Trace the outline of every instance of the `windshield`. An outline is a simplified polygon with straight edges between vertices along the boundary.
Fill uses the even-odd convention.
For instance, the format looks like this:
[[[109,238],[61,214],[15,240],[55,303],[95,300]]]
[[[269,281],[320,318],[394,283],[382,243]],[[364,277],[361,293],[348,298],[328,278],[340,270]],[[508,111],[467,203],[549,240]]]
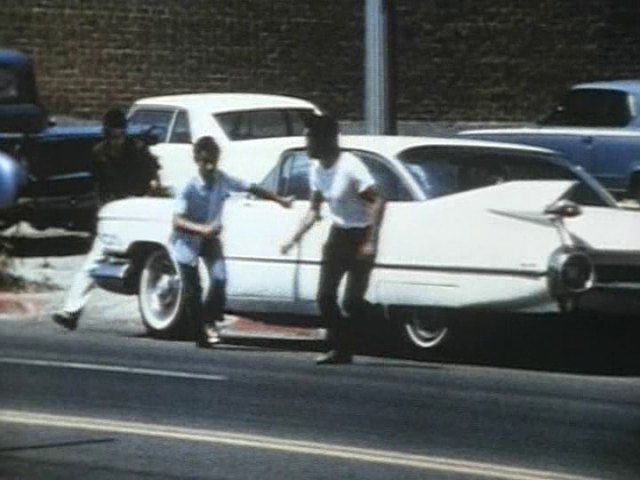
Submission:
[[[582,205],[609,206],[606,200],[577,174],[568,167],[561,164],[556,156],[549,154],[479,147],[424,147],[407,150],[399,156],[426,196],[430,199],[505,182],[517,180],[575,180],[580,181],[570,194],[570,199]]]
[[[612,127],[622,127],[628,125],[631,120],[633,111],[632,98],[622,91],[598,89],[576,89],[570,91],[552,113],[546,119],[541,122],[543,125],[556,126]]]
[[[214,114],[215,118],[229,139],[233,141],[277,137],[300,136],[304,134],[305,118],[313,113],[313,109],[297,108],[284,108],[280,109],[266,109],[237,111]]]

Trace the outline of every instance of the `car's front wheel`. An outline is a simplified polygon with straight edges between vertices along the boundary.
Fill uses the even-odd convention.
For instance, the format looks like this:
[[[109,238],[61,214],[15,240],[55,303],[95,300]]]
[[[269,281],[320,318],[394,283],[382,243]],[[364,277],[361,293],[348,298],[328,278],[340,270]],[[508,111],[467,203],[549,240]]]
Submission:
[[[442,345],[449,336],[450,332],[450,318],[447,312],[437,309],[432,309],[413,307],[396,307],[390,310],[393,316],[399,323],[402,330],[403,337],[410,347],[421,351],[433,349]]]
[[[165,249],[159,248],[149,254],[145,261],[140,277],[139,290],[139,307],[143,322],[149,333],[157,337],[168,338],[184,337],[189,332],[188,317],[185,313],[183,285],[176,265]]]

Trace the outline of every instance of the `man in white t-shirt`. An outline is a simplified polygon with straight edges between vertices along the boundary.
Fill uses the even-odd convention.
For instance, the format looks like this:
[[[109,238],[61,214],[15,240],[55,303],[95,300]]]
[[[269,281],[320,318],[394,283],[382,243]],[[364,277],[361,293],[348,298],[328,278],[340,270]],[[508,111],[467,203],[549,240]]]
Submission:
[[[351,363],[354,350],[354,319],[364,314],[364,300],[377,248],[377,240],[384,209],[384,201],[377,191],[375,181],[362,161],[351,153],[341,152],[338,143],[338,125],[332,118],[325,116],[312,116],[307,123],[307,152],[313,162],[310,174],[311,201],[309,210],[299,228],[290,241],[282,246],[281,251],[285,255],[320,218],[320,208],[323,201],[328,203],[332,225],[328,238],[324,246],[317,296],[318,305],[328,334],[327,340],[331,350],[317,360],[317,364],[338,364]],[[344,318],[337,302],[337,289],[344,274],[348,275],[343,304],[343,309],[348,318]]]

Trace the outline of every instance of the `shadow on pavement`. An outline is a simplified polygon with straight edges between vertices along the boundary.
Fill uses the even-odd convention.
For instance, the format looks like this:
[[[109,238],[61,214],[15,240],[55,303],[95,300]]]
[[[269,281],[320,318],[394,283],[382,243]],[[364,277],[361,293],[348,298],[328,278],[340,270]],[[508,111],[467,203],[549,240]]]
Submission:
[[[594,375],[640,376],[640,350],[637,345],[640,334],[640,324],[636,318],[604,316],[564,320],[545,318],[479,318],[475,315],[471,323],[457,325],[456,334],[447,350],[423,356],[430,360],[533,370]]]
[[[463,320],[455,325],[449,342],[443,349],[424,352],[411,351],[397,341],[382,344],[376,341],[362,341],[359,346],[357,354],[390,359],[404,359],[456,364],[486,366],[537,371],[572,373],[583,375],[626,376],[640,376],[640,349],[637,344],[640,337],[640,322],[635,318],[606,316],[564,320],[548,318],[514,317],[474,314],[471,320]],[[277,351],[292,351],[321,352],[326,350],[326,342],[319,340],[296,340],[271,337],[265,338],[255,337],[251,338],[229,337],[218,348],[243,350],[248,348],[265,349]]]

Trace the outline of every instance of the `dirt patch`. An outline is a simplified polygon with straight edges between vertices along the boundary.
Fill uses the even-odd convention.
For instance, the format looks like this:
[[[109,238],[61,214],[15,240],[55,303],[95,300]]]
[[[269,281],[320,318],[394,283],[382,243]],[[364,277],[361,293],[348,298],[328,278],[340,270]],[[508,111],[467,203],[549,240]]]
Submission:
[[[39,281],[29,281],[10,272],[4,271],[0,271],[0,292],[27,293],[40,293],[60,290],[60,287],[51,283]]]
[[[12,273],[13,259],[13,246],[4,239],[0,239],[0,292],[27,293],[36,293],[47,292],[60,289],[56,285],[48,282],[27,280],[16,274]]]

